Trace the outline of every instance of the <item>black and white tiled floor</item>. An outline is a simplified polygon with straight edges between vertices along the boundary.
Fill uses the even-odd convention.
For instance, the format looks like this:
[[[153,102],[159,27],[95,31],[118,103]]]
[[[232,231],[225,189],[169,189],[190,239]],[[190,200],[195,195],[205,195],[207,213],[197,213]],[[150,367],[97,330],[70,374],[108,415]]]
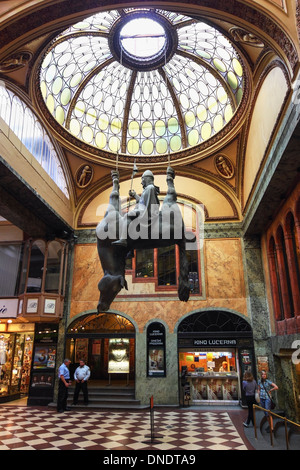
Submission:
[[[123,450],[134,451],[146,450],[163,451],[173,451],[177,449],[184,451],[217,450],[250,450],[251,446],[234,424],[229,412],[225,410],[219,411],[200,411],[192,409],[154,409],[154,440],[150,438],[150,416],[149,411],[80,410],[75,408],[68,412],[59,414],[55,410],[45,407],[35,407],[9,406],[1,405],[0,410],[0,450],[92,450],[115,451]],[[240,414],[237,421],[242,423]]]

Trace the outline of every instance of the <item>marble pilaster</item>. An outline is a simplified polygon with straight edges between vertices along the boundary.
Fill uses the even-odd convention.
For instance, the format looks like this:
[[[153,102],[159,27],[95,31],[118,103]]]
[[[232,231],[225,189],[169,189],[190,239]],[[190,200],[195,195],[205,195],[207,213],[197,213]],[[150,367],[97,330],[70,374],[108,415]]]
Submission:
[[[260,238],[255,236],[251,237],[250,236],[243,239],[244,259],[244,270],[246,282],[246,294],[249,314],[253,330],[253,334],[256,356],[260,355],[269,357],[269,363],[272,371],[273,367],[273,357],[270,342],[271,331],[270,330],[270,324],[269,307],[267,301],[263,268]]]
[[[151,396],[153,395],[154,405],[178,405],[179,401],[178,392],[178,368],[177,345],[177,335],[173,333],[169,333],[168,328],[166,328],[166,377],[147,377],[147,341],[146,327],[143,332],[136,334],[136,398],[140,400],[142,404],[148,404]]]

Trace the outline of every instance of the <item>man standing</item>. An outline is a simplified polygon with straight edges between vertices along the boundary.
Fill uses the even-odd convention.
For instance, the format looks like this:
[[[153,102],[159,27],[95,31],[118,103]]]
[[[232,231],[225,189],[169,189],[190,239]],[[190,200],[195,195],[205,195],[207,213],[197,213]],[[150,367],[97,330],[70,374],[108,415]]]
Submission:
[[[71,384],[69,366],[71,362],[69,359],[65,359],[63,363],[59,368],[58,373],[59,383],[58,392],[57,407],[57,411],[59,412],[70,411],[67,407],[68,389]]]
[[[73,405],[77,405],[78,401],[78,397],[80,392],[80,390],[82,390],[84,398],[84,403],[87,407],[88,403],[88,393],[87,382],[90,376],[90,368],[87,366],[83,360],[80,360],[79,365],[75,371],[74,376],[74,378],[76,382],[74,396],[73,401]]]

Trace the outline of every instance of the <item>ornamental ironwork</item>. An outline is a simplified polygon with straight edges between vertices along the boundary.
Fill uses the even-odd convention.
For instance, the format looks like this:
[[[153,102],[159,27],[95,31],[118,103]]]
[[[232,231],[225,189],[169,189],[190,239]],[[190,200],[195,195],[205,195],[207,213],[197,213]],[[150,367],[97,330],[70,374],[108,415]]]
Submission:
[[[179,333],[197,333],[204,332],[208,333],[219,332],[251,332],[252,330],[250,324],[243,318],[231,312],[216,310],[211,311],[199,312],[190,315],[180,322],[178,330]]]
[[[245,90],[245,76],[243,63],[237,51],[228,38],[214,27],[201,20],[177,13],[159,9],[139,8],[124,9],[98,13],[71,26],[54,39],[44,55],[40,69],[40,90],[46,107],[58,124],[66,130],[71,142],[75,137],[82,144],[113,155],[119,153],[127,157],[155,158],[193,148],[214,137],[231,121],[240,105]],[[143,28],[137,28],[140,22]]]

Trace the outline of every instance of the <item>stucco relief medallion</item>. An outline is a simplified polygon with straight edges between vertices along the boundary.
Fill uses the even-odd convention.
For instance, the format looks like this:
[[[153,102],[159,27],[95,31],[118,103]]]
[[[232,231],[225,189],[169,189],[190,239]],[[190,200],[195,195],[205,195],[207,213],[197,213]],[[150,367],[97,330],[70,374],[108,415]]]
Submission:
[[[0,72],[9,72],[14,71],[23,67],[27,65],[31,59],[32,58],[32,54],[28,52],[19,52],[7,57],[0,62]]]
[[[230,29],[230,32],[233,37],[235,41],[248,45],[250,45],[256,47],[264,47],[264,43],[261,41],[262,40],[253,34],[243,29],[236,27],[234,27]]]
[[[217,155],[214,160],[215,166],[216,169],[220,176],[227,179],[231,179],[234,175],[235,169],[234,171],[234,166],[230,159],[224,155]]]
[[[82,164],[77,170],[75,178],[77,186],[82,189],[87,187],[91,182],[93,177],[93,169],[90,165]]]

